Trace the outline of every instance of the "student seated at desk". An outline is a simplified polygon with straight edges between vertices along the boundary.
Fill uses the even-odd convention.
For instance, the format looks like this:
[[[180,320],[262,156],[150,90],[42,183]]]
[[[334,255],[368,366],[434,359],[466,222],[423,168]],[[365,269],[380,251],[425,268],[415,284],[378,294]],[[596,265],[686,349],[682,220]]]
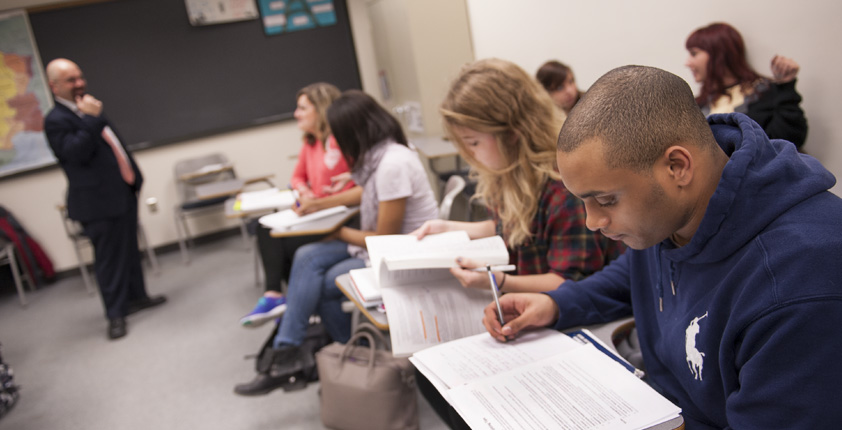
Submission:
[[[491,335],[502,341],[529,327],[552,326],[559,329],[611,321],[634,313],[646,373],[653,386],[682,409],[686,429],[802,429],[837,428],[842,421],[842,410],[835,399],[842,382],[840,362],[842,314],[842,270],[837,260],[842,252],[842,200],[828,191],[837,181],[815,158],[799,153],[789,141],[769,139],[758,124],[742,113],[714,115],[705,120],[686,81],[675,75],[652,67],[626,66],[611,71],[595,82],[569,116],[558,138],[558,168],[565,186],[585,202],[588,228],[599,230],[632,248],[602,271],[544,294],[506,294],[500,299],[505,325],[501,328],[494,306],[486,308],[483,322]]]
[[[580,280],[598,271],[622,253],[624,246],[588,229],[585,223],[585,208],[581,201],[566,190],[556,169],[555,142],[564,117],[555,107],[548,94],[521,68],[510,62],[497,59],[485,59],[466,66],[454,81],[441,107],[445,128],[477,178],[477,194],[488,208],[493,220],[479,222],[429,221],[413,233],[419,236],[453,230],[466,230],[472,239],[500,234],[510,250],[510,259],[517,267],[517,274],[495,273],[501,292],[537,292],[554,290],[568,280]],[[456,427],[464,426],[422,374],[416,373],[421,390],[443,419]],[[464,286],[488,290],[490,286],[487,274],[468,270],[479,265],[466,258],[457,262],[462,267],[450,270]]]
[[[339,205],[358,205],[361,191],[347,176],[349,168],[330,130],[325,114],[328,107],[342,93],[332,84],[319,82],[304,87],[297,93],[297,106],[294,114],[298,127],[304,134],[297,162],[289,184],[299,195],[299,206],[293,209],[302,214]],[[258,224],[257,229],[257,242],[263,265],[267,293],[252,311],[239,321],[246,327],[255,327],[280,316],[286,308],[286,301],[281,292],[281,284],[288,281],[293,255],[300,246],[322,239],[323,235],[311,235],[277,238],[270,237],[270,229]],[[341,179],[337,183],[333,178]]]
[[[327,112],[329,123],[345,159],[352,168],[352,179],[363,188],[360,207],[361,229],[342,227],[327,240],[302,246],[295,254],[288,287],[288,306],[273,342],[271,369],[258,374],[252,382],[235,386],[235,392],[242,395],[264,394],[282,386],[292,377],[314,366],[313,352],[300,347],[305,336],[311,315],[318,313],[330,336],[334,341],[345,342],[350,338],[351,316],[340,308],[345,296],[335,284],[335,278],[353,269],[365,267],[368,259],[364,241],[367,236],[385,234],[406,234],[416,229],[425,221],[437,217],[438,208],[425,171],[417,154],[408,147],[407,140],[397,120],[368,95],[360,91],[351,90],[346,92],[331,105]]]

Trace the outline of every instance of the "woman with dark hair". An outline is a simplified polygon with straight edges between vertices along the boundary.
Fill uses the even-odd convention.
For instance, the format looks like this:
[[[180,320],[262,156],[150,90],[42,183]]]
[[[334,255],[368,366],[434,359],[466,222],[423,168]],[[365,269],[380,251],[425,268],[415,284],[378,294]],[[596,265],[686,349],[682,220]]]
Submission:
[[[787,140],[793,143],[800,149],[804,144],[808,129],[806,118],[799,105],[802,99],[795,89],[795,82],[800,66],[790,58],[776,55],[771,60],[772,78],[762,77],[747,63],[745,45],[739,32],[730,25],[723,23],[714,23],[694,31],[688,38],[685,45],[690,55],[686,64],[693,74],[695,80],[703,85],[696,99],[705,114],[738,112],[746,114],[761,126],[770,138]]]
[[[538,81],[550,95],[554,103],[566,114],[571,110],[581,97],[582,93],[576,86],[575,79],[572,69],[566,65],[557,61],[553,60],[547,62],[540,67],[536,73],[536,77]]]
[[[344,226],[324,241],[305,245],[298,249],[294,257],[287,294],[289,302],[268,354],[273,365],[259,374],[252,382],[235,386],[235,392],[244,395],[265,394],[283,385],[292,376],[302,377],[301,371],[312,368],[313,352],[300,347],[305,337],[311,315],[318,313],[333,341],[346,342],[350,336],[350,314],[343,312],[340,305],[345,297],[335,284],[335,278],[354,269],[365,267],[369,258],[364,244],[366,236],[389,234],[407,234],[421,226],[424,222],[437,216],[437,205],[425,171],[416,153],[408,147],[407,140],[397,120],[393,117],[371,97],[360,91],[352,90],[344,93],[328,109],[327,116],[332,132],[351,170],[352,180],[362,188],[360,208],[360,230]]]

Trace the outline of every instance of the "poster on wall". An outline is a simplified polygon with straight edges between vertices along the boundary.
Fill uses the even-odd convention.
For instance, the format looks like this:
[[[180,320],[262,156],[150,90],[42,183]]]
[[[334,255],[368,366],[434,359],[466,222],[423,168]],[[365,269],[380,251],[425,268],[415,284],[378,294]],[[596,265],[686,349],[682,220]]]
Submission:
[[[54,164],[56,160],[48,146],[47,140],[43,129],[44,117],[52,107],[52,101],[27,16],[23,11],[0,14],[0,177]]]
[[[257,19],[258,15],[254,0],[185,0],[185,3],[191,25],[196,26],[216,24]]]
[[[259,6],[263,21],[265,34],[273,35],[328,26],[336,24],[336,14],[334,8],[333,0],[259,0]]]

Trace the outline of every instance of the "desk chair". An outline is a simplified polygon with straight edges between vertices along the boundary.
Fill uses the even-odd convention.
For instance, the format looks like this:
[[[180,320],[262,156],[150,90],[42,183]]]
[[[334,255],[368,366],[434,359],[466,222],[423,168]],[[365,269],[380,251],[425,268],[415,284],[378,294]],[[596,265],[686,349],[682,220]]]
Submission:
[[[14,243],[0,238],[0,265],[8,264],[10,268],[20,301],[22,307],[26,308],[28,304],[25,296],[25,292],[22,283],[22,279],[26,279],[29,284],[31,289],[35,290],[35,284],[29,276],[28,274],[21,274],[20,268],[17,262],[15,247]]]
[[[190,258],[187,247],[188,242],[193,242],[186,220],[188,216],[199,216],[215,211],[220,211],[224,209],[224,202],[230,196],[224,196],[202,199],[197,196],[196,187],[205,184],[235,179],[236,175],[233,166],[225,155],[220,153],[215,153],[179,161],[174,167],[174,173],[178,202],[174,208],[174,215],[180,250],[185,264],[189,264]],[[245,242],[248,240],[247,232],[241,228]]]
[[[92,246],[90,240],[84,235],[82,226],[79,222],[69,218],[67,212],[66,206],[62,205],[56,205],[62,218],[64,228],[68,237],[72,242],[86,290],[90,294],[95,293],[94,282],[87,270],[87,266],[82,257],[81,249],[86,246]],[[139,222],[137,231],[139,247],[144,250],[151,270],[155,274],[159,273],[159,267],[154,249],[149,246],[143,226]]]

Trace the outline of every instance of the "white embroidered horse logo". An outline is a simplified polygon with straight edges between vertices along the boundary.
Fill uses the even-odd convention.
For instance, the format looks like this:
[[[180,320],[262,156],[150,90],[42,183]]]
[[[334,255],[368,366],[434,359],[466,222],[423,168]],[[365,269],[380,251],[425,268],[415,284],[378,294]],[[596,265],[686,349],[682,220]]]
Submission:
[[[708,316],[707,311],[703,316],[694,318],[686,329],[685,338],[685,342],[686,360],[695,380],[702,380],[703,359],[706,353],[696,350],[696,335],[700,332],[700,328],[698,322],[702,319]]]

